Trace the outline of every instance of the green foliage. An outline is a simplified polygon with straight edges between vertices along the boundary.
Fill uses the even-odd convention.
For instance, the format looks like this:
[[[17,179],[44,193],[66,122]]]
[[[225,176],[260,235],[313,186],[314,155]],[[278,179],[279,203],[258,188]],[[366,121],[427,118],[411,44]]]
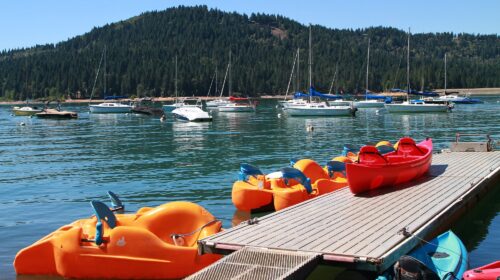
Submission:
[[[107,52],[106,75],[107,95],[150,96],[175,96],[174,80],[175,74],[174,57],[178,55],[178,95],[205,96],[216,68],[218,72],[217,87],[221,89],[230,50],[232,54],[232,71],[233,91],[246,95],[272,94],[285,93],[296,49],[300,47],[300,90],[307,90],[308,27],[281,16],[256,14],[250,16],[210,9],[204,6],[190,7],[181,6],[163,11],[148,12],[130,19],[94,29],[85,34],[54,45],[49,44],[30,48],[0,52],[0,98],[9,99],[44,98],[52,97],[59,98],[79,92],[82,98],[90,98],[102,51],[106,46]],[[328,91],[338,62],[338,71],[335,88],[341,87],[350,93],[364,90],[366,62],[367,35],[371,38],[370,89],[377,91],[389,88],[406,86],[406,47],[407,33],[393,28],[378,27],[352,30],[330,29],[316,25],[312,27],[313,47],[313,83],[320,90]],[[500,87],[500,41],[498,35],[481,35],[444,33],[430,34],[414,34],[411,39],[411,76],[412,88],[420,89],[423,80],[426,88],[442,88],[444,81],[443,56],[448,53],[448,88]],[[103,97],[104,76],[102,68],[94,92],[94,98]]]

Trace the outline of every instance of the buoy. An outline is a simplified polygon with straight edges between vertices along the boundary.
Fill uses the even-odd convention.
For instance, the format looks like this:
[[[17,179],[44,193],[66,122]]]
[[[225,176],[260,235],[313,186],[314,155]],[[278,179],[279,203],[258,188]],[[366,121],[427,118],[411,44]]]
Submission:
[[[280,118],[281,118],[281,113],[278,113],[277,117]]]
[[[312,125],[308,125],[306,130],[309,132],[313,132],[314,131],[314,127]]]
[[[160,119],[161,122],[164,122],[166,120],[166,116],[164,115],[162,115]]]
[[[25,126],[25,124],[26,123],[22,122],[18,125],[23,126]]]

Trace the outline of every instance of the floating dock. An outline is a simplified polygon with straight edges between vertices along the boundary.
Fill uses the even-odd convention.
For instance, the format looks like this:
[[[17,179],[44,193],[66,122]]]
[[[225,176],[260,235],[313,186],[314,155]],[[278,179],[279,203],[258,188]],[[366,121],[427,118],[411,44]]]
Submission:
[[[289,279],[304,278],[318,263],[338,265],[361,270],[382,272],[388,268],[400,257],[418,245],[420,239],[435,235],[449,226],[452,220],[458,217],[471,207],[490,189],[498,185],[500,177],[500,152],[446,152],[434,155],[431,168],[427,175],[414,182],[394,188],[389,188],[367,194],[353,195],[347,187],[268,215],[251,220],[200,241],[199,246],[200,253],[227,253],[236,252],[193,275],[188,279]],[[297,261],[291,262],[294,257]],[[262,274],[262,278],[256,276]]]

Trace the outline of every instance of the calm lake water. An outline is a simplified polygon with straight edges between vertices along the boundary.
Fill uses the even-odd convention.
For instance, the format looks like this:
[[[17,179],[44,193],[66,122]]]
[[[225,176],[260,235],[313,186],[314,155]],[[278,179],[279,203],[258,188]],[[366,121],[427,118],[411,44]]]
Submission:
[[[10,106],[0,106],[0,213],[0,279],[16,278],[12,263],[17,251],[65,224],[93,214],[89,201],[97,199],[108,203],[106,191],[111,190],[118,194],[126,205],[127,210],[134,211],[143,206],[156,206],[169,201],[184,200],[198,203],[224,222],[224,227],[231,227],[233,218],[239,219],[231,202],[231,185],[236,180],[240,162],[253,163],[269,173],[287,165],[291,158],[311,158],[323,164],[341,152],[344,143],[361,144],[383,140],[396,141],[407,134],[417,140],[432,136],[436,151],[448,147],[456,132],[485,134],[489,132],[494,139],[500,140],[500,96],[482,98],[486,103],[475,105],[457,105],[453,113],[421,114],[390,114],[373,110],[360,110],[356,117],[318,118],[293,118],[280,115],[275,101],[262,101],[256,113],[215,113],[213,123],[189,123],[178,121],[170,117],[163,124],[159,119],[133,114],[123,115],[89,115],[86,106],[74,105],[63,108],[80,112],[78,120],[50,120],[11,116]],[[474,267],[500,259],[500,191],[498,187],[472,211],[462,218],[453,228],[470,250],[470,266]],[[463,138],[465,140],[483,140],[484,136]],[[305,131],[308,125],[314,126],[314,133]]]

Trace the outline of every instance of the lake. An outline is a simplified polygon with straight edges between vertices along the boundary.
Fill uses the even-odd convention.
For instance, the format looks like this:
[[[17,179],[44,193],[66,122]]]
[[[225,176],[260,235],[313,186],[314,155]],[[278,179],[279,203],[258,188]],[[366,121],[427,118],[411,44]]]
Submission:
[[[119,195],[130,212],[145,206],[156,206],[170,201],[183,200],[199,203],[222,221],[224,227],[231,227],[233,218],[238,219],[231,201],[231,185],[237,178],[240,163],[244,162],[259,166],[267,173],[288,165],[291,158],[311,158],[323,164],[342,151],[343,144],[348,143],[357,145],[384,140],[394,143],[403,136],[408,135],[419,141],[427,137],[433,138],[435,151],[447,148],[457,132],[481,134],[481,136],[464,137],[463,140],[483,141],[487,132],[496,140],[500,140],[500,96],[481,97],[485,104],[457,105],[452,113],[403,114],[391,114],[373,109],[358,111],[356,117],[311,118],[307,117],[286,117],[276,106],[276,100],[263,100],[255,113],[215,113],[213,123],[189,123],[175,120],[170,115],[165,122],[146,116],[131,114],[88,114],[86,105],[64,105],[64,109],[78,111],[78,120],[50,120],[11,116],[11,106],[0,106],[0,212],[0,237],[0,279],[16,278],[12,263],[18,251],[63,225],[93,214],[89,202],[96,199],[109,203],[106,191],[111,190]],[[470,266],[475,267],[500,259],[500,192],[498,187],[453,227],[470,252]],[[307,126],[315,127],[313,133],[306,130]]]

